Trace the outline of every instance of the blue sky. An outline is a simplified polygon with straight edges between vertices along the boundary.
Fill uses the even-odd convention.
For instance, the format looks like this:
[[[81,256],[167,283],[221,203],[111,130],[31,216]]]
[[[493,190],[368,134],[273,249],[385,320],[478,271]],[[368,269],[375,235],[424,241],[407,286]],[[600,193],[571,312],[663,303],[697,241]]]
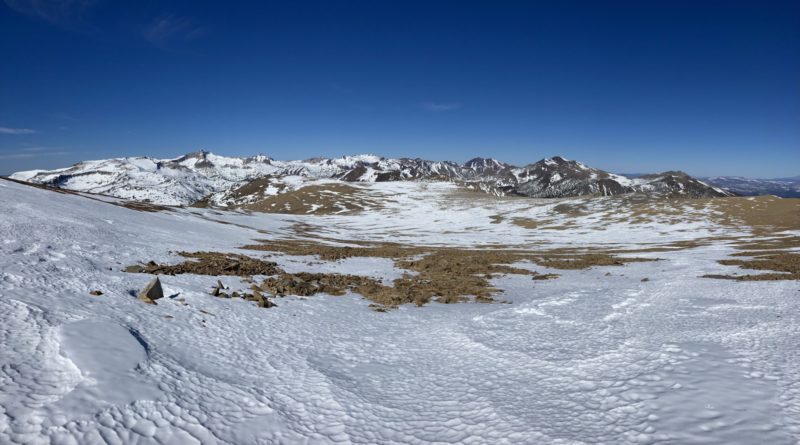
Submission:
[[[171,157],[203,148],[224,155],[266,154],[283,159],[363,153],[463,161],[476,156],[490,156],[520,165],[557,154],[614,172],[649,172],[680,169],[696,175],[794,176],[800,174],[800,1],[671,0],[654,1],[396,1],[250,2],[63,0],[1,0],[0,17],[0,175],[23,169],[65,166],[84,159],[142,155]]]

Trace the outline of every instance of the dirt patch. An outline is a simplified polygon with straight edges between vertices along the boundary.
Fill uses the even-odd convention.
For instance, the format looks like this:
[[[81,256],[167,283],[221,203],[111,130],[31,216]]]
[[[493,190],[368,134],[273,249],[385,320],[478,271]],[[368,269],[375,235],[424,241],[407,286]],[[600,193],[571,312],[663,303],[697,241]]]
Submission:
[[[739,275],[704,275],[705,278],[709,278],[732,279],[740,281],[761,281],[784,280],[800,280],[800,254],[796,253],[784,252],[742,252],[736,255],[747,255],[755,257],[750,259],[728,259],[719,261],[720,264],[732,266],[738,266],[743,269],[767,271],[771,271],[776,273]]]
[[[264,177],[256,179],[230,192],[226,197],[235,201],[236,202],[254,196],[263,196],[266,190],[270,187],[274,187],[279,194],[286,189],[286,184],[276,180],[270,175]]]
[[[555,205],[552,210],[556,213],[562,215],[575,218],[589,215],[591,212],[588,208],[585,202],[566,202]]]
[[[251,211],[269,213],[300,214],[326,215],[335,214],[345,214],[359,212],[368,208],[381,208],[379,199],[369,197],[364,191],[357,187],[348,184],[326,183],[325,184],[311,185],[294,190],[263,198],[240,207]]]
[[[800,236],[788,235],[790,236],[779,236],[767,237],[759,239],[748,239],[740,240],[736,244],[737,248],[749,251],[783,249],[800,248]],[[749,256],[749,253],[740,253],[739,256]]]
[[[792,230],[800,230],[800,198],[779,198],[772,196],[754,197],[721,198],[708,201],[709,207],[721,213],[729,223],[741,222],[753,228],[755,235],[771,234],[777,231]]]
[[[245,246],[245,248],[301,256],[314,255],[323,260],[334,261],[352,257],[376,257],[393,259],[396,267],[412,272],[394,281],[392,286],[384,286],[374,280],[361,277],[347,278],[342,281],[332,281],[330,286],[337,292],[352,290],[381,305],[392,307],[407,303],[423,305],[433,300],[444,303],[451,303],[470,300],[489,302],[493,301],[493,295],[502,291],[491,286],[490,279],[498,275],[509,274],[529,275],[535,280],[558,278],[556,274],[544,274],[511,265],[515,263],[528,262],[556,269],[583,269],[595,266],[621,266],[628,262],[651,261],[655,259],[618,257],[608,253],[581,253],[565,249],[537,252],[519,250],[475,249],[410,246],[387,243],[368,243],[362,242],[355,246],[326,244],[312,241],[278,240],[264,240],[258,245]],[[314,282],[309,286],[306,278],[296,274],[292,276],[283,276],[271,281],[269,292],[312,292],[321,287],[322,276],[318,274],[310,279]]]
[[[322,260],[333,261],[353,257],[375,257],[395,259],[426,253],[429,249],[390,243],[378,243],[358,242],[356,246],[324,244],[319,242],[288,240],[258,240],[259,244],[243,246],[243,249],[268,251],[300,256],[313,255],[317,256]]]
[[[511,219],[511,223],[517,226],[527,229],[537,229],[554,224],[556,220],[550,219],[535,220],[530,218],[516,217]]]
[[[570,256],[560,256],[552,255],[535,258],[533,261],[542,266],[557,269],[585,269],[597,266],[621,266],[630,262],[643,262],[656,261],[656,259],[644,258],[632,258],[618,257],[610,254],[602,253],[591,253],[587,254]]]
[[[193,259],[176,265],[158,264],[152,261],[144,265],[136,265],[125,268],[126,272],[168,275],[186,274],[251,276],[256,275],[272,275],[283,272],[276,263],[264,261],[239,254],[227,254],[215,252],[177,252],[181,256]]]
[[[348,289],[364,295],[368,293],[366,288],[383,287],[377,279],[354,275],[322,273],[312,273],[302,272],[295,274],[283,273],[275,277],[269,277],[260,284],[260,289],[282,297],[288,295],[309,296],[319,293],[326,293],[332,295],[344,295]]]
[[[172,210],[168,207],[164,206],[150,203],[134,201],[123,201],[125,202],[113,203],[113,204],[133,210],[148,212],[163,212]]]
[[[530,229],[547,228],[548,221],[563,221],[560,225],[569,227],[574,219],[591,215],[597,215],[601,224],[619,223],[644,224],[653,222],[675,224],[700,220],[704,220],[728,227],[751,227],[755,236],[767,235],[786,230],[800,230],[800,198],[779,198],[772,196],[709,198],[673,198],[667,199],[639,194],[627,194],[606,198],[594,198],[590,200],[580,200],[570,199],[555,205],[539,221],[526,218],[512,219],[513,224]]]
[[[286,273],[274,263],[242,255],[210,252],[179,253],[190,260],[177,265],[165,265],[152,262],[145,265],[130,266],[126,271],[155,274],[177,274],[230,275],[243,276],[264,275],[269,276],[256,286],[260,290],[278,296],[293,295],[308,296],[320,293],[340,295],[350,291],[360,294],[385,309],[409,303],[420,306],[430,302],[451,303],[467,301],[492,302],[495,295],[503,291],[491,285],[491,278],[508,274],[526,275],[535,280],[557,279],[557,274],[545,274],[512,265],[527,262],[558,269],[580,269],[595,266],[619,266],[632,261],[650,261],[642,258],[623,258],[601,253],[584,254],[559,252],[533,252],[505,250],[444,248],[428,248],[384,243],[367,246],[339,246],[303,241],[285,241],[268,241],[248,248],[292,255],[315,255],[324,260],[333,261],[351,257],[378,257],[394,259],[396,267],[409,271],[388,286],[372,277],[330,273]],[[256,301],[263,307],[271,303],[255,294],[227,295],[219,284],[211,294],[222,297],[240,297]]]

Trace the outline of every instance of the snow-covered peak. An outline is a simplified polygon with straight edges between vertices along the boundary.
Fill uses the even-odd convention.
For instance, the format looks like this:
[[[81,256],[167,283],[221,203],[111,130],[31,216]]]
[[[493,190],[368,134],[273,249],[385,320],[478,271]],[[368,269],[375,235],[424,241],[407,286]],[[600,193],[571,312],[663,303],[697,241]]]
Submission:
[[[508,167],[508,164],[504,163],[493,158],[484,158],[478,157],[470,160],[463,164],[463,167],[469,169],[477,171],[493,170],[494,171],[500,170]]]
[[[300,177],[310,179],[335,179],[352,182],[377,182],[415,180],[439,180],[477,183],[480,189],[493,193],[541,197],[554,197],[588,195],[611,195],[633,192],[675,193],[688,196],[720,196],[726,193],[696,180],[681,172],[669,172],[632,179],[589,167],[579,162],[556,156],[519,168],[491,158],[474,158],[461,165],[448,161],[432,161],[416,158],[387,158],[371,154],[364,154],[334,158],[316,158],[297,161],[276,161],[263,154],[251,157],[228,157],[201,150],[171,159],[159,159],[148,157],[131,157],[81,162],[70,167],[48,171],[40,170],[15,173],[11,178],[74,190],[105,194],[122,198],[172,205],[189,205],[201,200],[216,202],[214,196],[223,195],[248,183],[267,176],[274,178]]]

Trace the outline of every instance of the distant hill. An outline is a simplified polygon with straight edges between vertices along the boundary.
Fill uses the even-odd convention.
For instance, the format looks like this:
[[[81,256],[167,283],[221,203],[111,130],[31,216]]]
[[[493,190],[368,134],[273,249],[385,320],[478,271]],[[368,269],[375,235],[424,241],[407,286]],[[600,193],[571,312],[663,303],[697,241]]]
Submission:
[[[744,196],[769,195],[773,195],[788,198],[795,198],[800,197],[800,176],[788,178],[770,179],[759,179],[731,176],[719,176],[715,177],[704,178],[704,181],[715,186],[725,189]]]

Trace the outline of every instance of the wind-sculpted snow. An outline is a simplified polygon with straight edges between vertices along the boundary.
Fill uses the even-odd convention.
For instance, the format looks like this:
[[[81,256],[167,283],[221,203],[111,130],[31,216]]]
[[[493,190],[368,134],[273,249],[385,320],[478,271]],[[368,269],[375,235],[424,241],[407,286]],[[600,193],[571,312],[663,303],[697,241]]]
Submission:
[[[240,444],[327,443],[753,443],[792,444],[800,441],[800,302],[797,281],[745,282],[699,278],[729,271],[716,261],[735,252],[725,240],[749,235],[749,229],[716,223],[711,208],[689,203],[632,205],[620,198],[549,200],[502,198],[467,192],[449,183],[360,184],[384,205],[347,216],[249,214],[203,209],[141,212],[80,195],[59,193],[0,180],[0,401],[0,443],[217,443]],[[357,295],[279,298],[276,307],[264,310],[245,300],[214,298],[208,293],[218,278],[233,290],[248,289],[239,276],[161,275],[166,297],[150,306],[134,297],[151,276],[120,271],[125,266],[145,261],[180,262],[177,251],[218,251],[260,256],[266,253],[237,249],[262,238],[315,240],[342,244],[362,240],[466,247],[637,249],[719,238],[691,249],[668,248],[630,254],[660,260],[578,270],[552,270],[525,261],[514,266],[561,274],[556,280],[532,280],[529,275],[496,275],[491,281],[508,303],[407,305],[379,314]],[[289,270],[365,274],[389,281],[403,274],[386,258],[350,258],[340,262],[278,254],[270,258]]]

